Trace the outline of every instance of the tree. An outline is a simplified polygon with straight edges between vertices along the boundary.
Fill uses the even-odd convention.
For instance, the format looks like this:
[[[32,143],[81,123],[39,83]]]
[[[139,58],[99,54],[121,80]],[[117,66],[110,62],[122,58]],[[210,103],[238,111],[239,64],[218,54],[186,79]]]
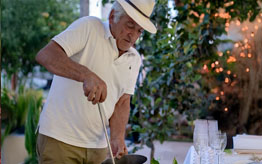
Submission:
[[[139,124],[133,127],[134,130],[141,132],[141,138],[142,144],[145,144],[151,148],[151,160],[154,155],[154,147],[153,140],[159,140],[162,142],[176,132],[174,121],[176,118],[175,111],[187,115],[189,121],[199,117],[206,117],[210,108],[214,105],[213,101],[215,97],[214,94],[210,94],[211,89],[203,78],[201,71],[203,67],[208,61],[212,61],[217,59],[218,45],[229,40],[222,40],[218,37],[227,33],[225,24],[236,19],[243,21],[247,19],[254,20],[260,10],[257,1],[247,0],[240,3],[236,1],[188,0],[182,0],[173,8],[179,12],[177,18],[171,15],[167,0],[158,0],[155,8],[155,12],[151,16],[158,28],[158,32],[155,36],[148,33],[143,34],[137,47],[139,52],[145,56],[143,69],[146,73],[142,84],[138,85],[134,101],[136,105],[136,107],[131,116],[131,120],[138,120]],[[223,12],[220,17],[221,9]],[[205,67],[211,67],[211,64]]]
[[[42,98],[36,95],[37,91],[29,90],[21,83],[28,76],[33,72],[33,68],[38,65],[35,61],[35,55],[41,48],[49,42],[52,37],[66,28],[68,24],[69,24],[79,16],[78,11],[78,4],[77,0],[21,0],[17,1],[13,0],[3,0],[1,4],[2,10],[1,30],[2,34],[1,41],[2,63],[2,76],[6,76],[9,80],[12,76],[12,91],[9,90],[9,85],[2,86],[1,93],[2,121],[4,130],[1,141],[3,141],[4,137],[17,129],[25,126],[26,138],[26,146],[29,156],[26,163],[36,163],[36,154],[35,150],[36,136],[34,132],[39,118],[39,110],[42,104]],[[22,86],[16,89],[17,85]]]
[[[248,22],[248,21],[241,23],[237,21],[228,24],[229,29],[232,29],[228,32],[232,32],[238,31],[239,35],[237,39],[230,49],[224,52],[220,52],[220,56],[218,59],[219,64],[209,71],[212,74],[207,75],[212,86],[214,93],[216,93],[216,106],[210,112],[216,119],[220,120],[220,126],[226,131],[228,135],[233,136],[239,133],[255,134],[262,135],[262,123],[261,118],[262,116],[260,111],[262,107],[262,97],[261,93],[262,85],[262,64],[261,60],[262,56],[261,51],[261,46],[262,30],[260,24],[261,24],[262,14],[260,14],[254,22]],[[222,71],[217,71],[218,68],[223,68]]]
[[[52,37],[67,27],[68,24],[78,17],[77,5],[76,0],[37,0],[39,1],[31,0],[22,0],[18,1],[10,0],[2,0],[2,29],[1,27],[2,34],[1,43],[2,41],[2,69],[9,79],[13,74],[14,79],[22,79],[22,77],[26,77],[29,73],[33,72],[33,69],[37,64],[34,59],[36,54],[43,46],[47,44]],[[14,85],[14,90],[16,85]]]
[[[226,24],[236,19],[240,21],[248,20],[253,21],[261,10],[257,1],[251,0],[244,0],[240,1],[234,0],[226,0],[222,1],[216,0],[175,0],[176,4],[173,8],[168,6],[168,0],[157,0],[154,12],[151,18],[157,26],[158,30],[157,34],[152,35],[147,32],[143,33],[136,47],[140,53],[144,56],[143,67],[139,75],[143,77],[142,83],[138,82],[136,92],[133,101],[135,108],[131,111],[130,122],[139,124],[133,125],[133,130],[140,132],[142,145],[145,144],[151,148],[151,160],[154,155],[154,147],[153,140],[159,140],[162,142],[178,131],[175,123],[176,117],[175,112],[188,116],[186,118],[190,121],[196,118],[206,118],[208,111],[216,106],[214,102],[215,96],[212,92],[211,88],[205,75],[203,75],[203,67],[211,69],[211,63],[218,59],[218,45],[230,41],[221,39],[220,36],[227,33],[226,28]],[[177,17],[171,14],[172,11],[178,11]],[[103,0],[104,3],[110,0]],[[142,76],[146,72],[145,78]]]

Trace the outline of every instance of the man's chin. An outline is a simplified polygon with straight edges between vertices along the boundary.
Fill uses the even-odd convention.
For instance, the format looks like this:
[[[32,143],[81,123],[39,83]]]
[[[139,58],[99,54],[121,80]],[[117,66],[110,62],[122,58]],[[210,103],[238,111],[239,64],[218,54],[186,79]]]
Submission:
[[[129,50],[130,46],[128,47],[117,48],[119,49],[119,51],[125,52]]]

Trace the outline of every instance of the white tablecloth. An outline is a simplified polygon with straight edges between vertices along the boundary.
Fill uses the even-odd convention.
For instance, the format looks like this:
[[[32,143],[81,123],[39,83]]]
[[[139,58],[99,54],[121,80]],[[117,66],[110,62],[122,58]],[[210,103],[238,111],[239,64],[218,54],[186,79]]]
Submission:
[[[225,152],[223,159],[223,164],[246,164],[250,163],[255,164],[262,164],[262,162],[258,163],[252,163],[252,161],[251,159],[254,155],[250,154],[236,154],[238,153],[226,154]],[[184,161],[184,164],[196,164],[197,154],[193,146],[192,145],[188,151],[188,152]],[[260,158],[262,158],[262,157],[261,153],[260,155],[256,155],[257,156]],[[206,154],[210,153],[211,152],[206,152]],[[212,163],[211,161],[210,164]]]

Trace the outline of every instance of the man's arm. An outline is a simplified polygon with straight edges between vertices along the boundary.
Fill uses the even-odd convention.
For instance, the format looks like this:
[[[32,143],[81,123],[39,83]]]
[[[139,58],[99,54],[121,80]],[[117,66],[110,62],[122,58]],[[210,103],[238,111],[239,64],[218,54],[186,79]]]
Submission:
[[[114,112],[109,121],[110,129],[110,140],[114,156],[115,156],[118,158],[128,153],[125,143],[125,136],[126,126],[128,122],[130,110],[130,101],[131,95],[127,94],[122,95],[115,106],[115,108]]]
[[[36,57],[36,61],[43,66],[50,72],[60,76],[64,77],[81,82],[83,82],[83,89],[85,93],[85,97],[86,95],[88,97],[88,101],[92,101],[94,105],[95,104],[99,102],[103,102],[105,100],[107,93],[106,85],[104,81],[101,79],[94,73],[84,66],[75,62],[68,57],[62,47],[59,46],[55,41],[51,41],[51,42],[44,47],[44,48],[39,51]]]

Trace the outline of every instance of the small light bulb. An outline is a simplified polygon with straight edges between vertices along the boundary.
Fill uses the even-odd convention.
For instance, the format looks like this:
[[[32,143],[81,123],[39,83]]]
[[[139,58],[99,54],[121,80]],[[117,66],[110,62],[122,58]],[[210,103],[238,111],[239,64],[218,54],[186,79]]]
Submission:
[[[224,111],[227,112],[228,110],[227,106],[225,109],[224,107]]]
[[[239,56],[244,58],[245,57],[245,53],[241,52],[240,54],[241,55]]]
[[[239,25],[241,24],[239,20],[237,20],[236,23],[237,26],[241,26]]]
[[[229,78],[225,78],[225,83],[229,83]]]

